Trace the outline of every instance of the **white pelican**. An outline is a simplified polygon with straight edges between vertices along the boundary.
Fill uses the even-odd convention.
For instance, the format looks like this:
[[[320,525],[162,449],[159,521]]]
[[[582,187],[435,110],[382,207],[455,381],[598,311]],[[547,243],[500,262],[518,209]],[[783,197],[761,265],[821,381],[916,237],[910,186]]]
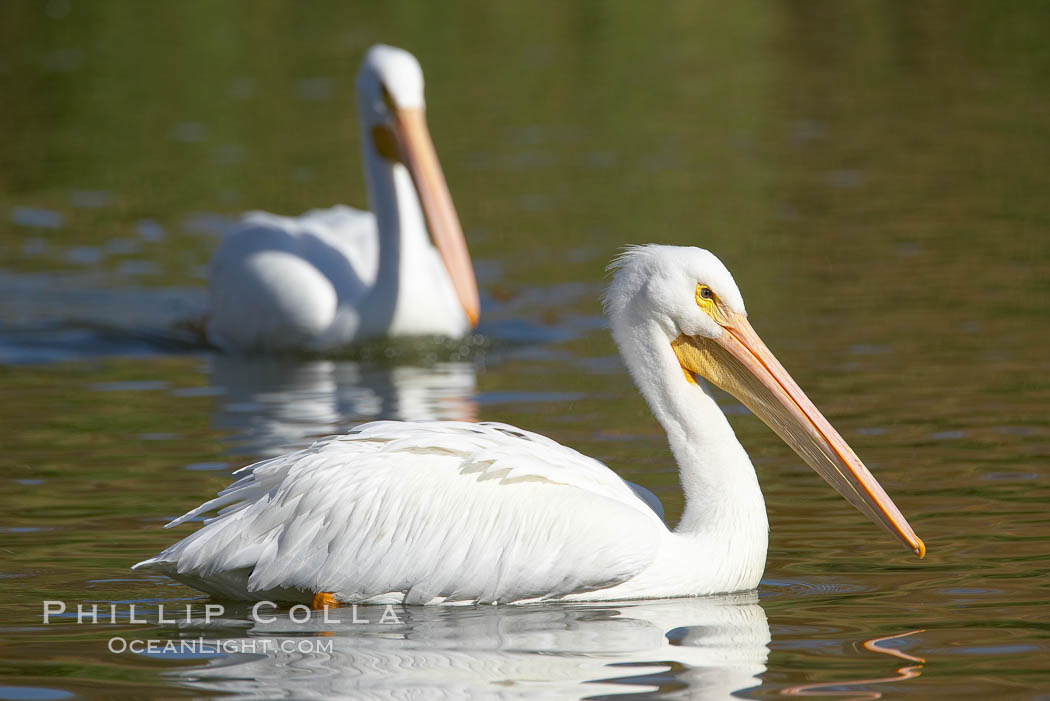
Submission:
[[[755,471],[716,402],[694,375],[700,375],[739,398],[852,504],[922,557],[926,548],[868,470],[784,370],[748,324],[742,298],[729,272],[713,254],[697,248],[645,246],[629,249],[612,264],[617,271],[604,299],[613,334],[632,377],[666,432],[679,467],[686,503],[681,522],[669,531],[646,497],[601,463],[539,435],[501,424],[373,422],[293,453],[244,468],[242,478],[212,499],[169,524],[173,526],[218,508],[219,514],[196,532],[136,567],[149,567],[221,598],[311,602],[316,606],[340,602],[432,604],[473,602],[518,603],[540,600],[611,600],[712,594],[755,589],[765,566],[768,522]]]
[[[479,296],[465,240],[425,122],[422,70],[414,56],[403,50],[378,44],[368,51],[357,78],[361,136],[371,213],[342,206],[310,211],[295,219],[261,212],[248,213],[240,226],[225,237],[212,259],[209,275],[209,314],[205,321],[208,341],[227,350],[249,352],[301,350],[324,351],[376,337],[435,335],[460,338],[478,324]]]

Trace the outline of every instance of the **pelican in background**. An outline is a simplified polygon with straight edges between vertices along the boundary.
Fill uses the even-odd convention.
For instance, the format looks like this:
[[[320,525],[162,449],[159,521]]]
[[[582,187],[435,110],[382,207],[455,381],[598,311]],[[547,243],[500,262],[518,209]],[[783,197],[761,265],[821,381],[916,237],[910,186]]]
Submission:
[[[651,504],[652,495],[627,483],[603,464],[542,436],[502,424],[373,422],[315,444],[310,448],[243,468],[240,479],[213,499],[170,523],[169,527],[220,509],[201,529],[136,567],[157,570],[219,598],[311,602],[316,606],[347,602],[427,604],[522,603],[543,600],[614,600],[714,594],[755,589],[764,569],[768,539],[767,515],[754,468],[726,418],[697,375],[730,392],[762,419],[843,497],[922,558],[926,548],[880,485],[760,340],[748,322],[742,297],[730,273],[714,255],[702,249],[651,245],[627,249],[611,266],[617,270],[604,300],[613,335],[633,379],[669,438],[685,494],[685,510],[678,527],[670,531]]]
[[[401,49],[377,44],[367,52],[356,80],[362,147],[371,213],[340,205],[290,218],[257,211],[246,215],[240,226],[225,237],[212,258],[209,275],[209,314],[204,324],[209,342],[235,352],[328,351],[372,338],[433,335],[460,338],[477,325],[480,306],[477,286],[462,229],[426,126],[422,71],[416,57]]]

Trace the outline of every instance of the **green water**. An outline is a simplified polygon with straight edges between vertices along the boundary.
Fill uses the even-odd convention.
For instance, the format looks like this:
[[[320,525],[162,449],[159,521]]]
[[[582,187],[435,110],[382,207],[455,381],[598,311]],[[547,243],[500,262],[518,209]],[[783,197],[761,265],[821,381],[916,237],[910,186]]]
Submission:
[[[0,3],[0,554],[0,698],[192,696],[405,698],[670,696],[710,698],[830,695],[836,698],[1045,698],[1050,691],[1050,197],[1050,11],[1044,3],[438,3],[48,2]],[[248,630],[248,611],[234,608],[205,632],[208,639],[334,641],[328,653],[112,654],[110,638],[175,640],[202,632],[156,621],[160,604],[207,603],[192,590],[127,569],[184,534],[159,527],[225,486],[231,469],[373,417],[483,418],[520,424],[591,454],[662,497],[672,523],[682,511],[676,473],[663,436],[619,363],[598,305],[606,263],[623,243],[690,243],[712,249],[733,269],[756,329],[887,488],[929,547],[918,562],[835,495],[766,428],[726,397],[725,406],[760,475],[772,528],[766,576],[756,598],[578,606],[408,611],[397,624],[318,625],[312,634],[278,622]],[[371,353],[345,360],[235,361],[185,343],[172,324],[202,309],[205,266],[228,217],[255,207],[288,214],[338,202],[364,204],[352,79],[365,48],[378,40],[412,49],[426,71],[430,128],[469,239],[485,302],[479,336],[462,347]],[[79,625],[67,615],[42,624],[44,600],[119,605],[117,624]],[[133,602],[151,623],[127,620]]]

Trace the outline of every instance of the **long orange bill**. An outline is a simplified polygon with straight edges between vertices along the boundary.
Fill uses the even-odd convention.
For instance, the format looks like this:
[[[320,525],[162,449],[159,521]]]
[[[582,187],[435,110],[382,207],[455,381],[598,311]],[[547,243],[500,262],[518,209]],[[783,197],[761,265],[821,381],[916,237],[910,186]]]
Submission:
[[[432,240],[448,272],[458,298],[472,326],[477,326],[480,312],[480,300],[475,276],[467,246],[458,217],[426,125],[424,110],[420,108],[399,108],[393,110],[396,136],[399,142],[402,159],[409,171],[415,186]]]
[[[681,335],[672,344],[683,369],[699,375],[736,397],[773,430],[813,469],[849,502],[873,521],[885,528],[921,558],[925,556],[925,547],[894,503],[852,450],[803,392],[754,331],[744,316],[732,313],[722,325],[725,332],[717,339]]]

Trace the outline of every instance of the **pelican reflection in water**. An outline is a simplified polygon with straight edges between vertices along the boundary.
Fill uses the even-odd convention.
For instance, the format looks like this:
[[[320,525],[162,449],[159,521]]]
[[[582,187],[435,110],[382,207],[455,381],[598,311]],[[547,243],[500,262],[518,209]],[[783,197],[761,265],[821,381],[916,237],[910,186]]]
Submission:
[[[387,365],[335,359],[299,360],[288,358],[235,356],[216,354],[208,358],[209,385],[216,394],[213,427],[229,432],[236,453],[257,456],[278,455],[289,450],[305,447],[321,436],[339,432],[356,423],[377,418],[389,418],[408,421],[435,420],[475,421],[477,417],[475,365],[468,361],[442,361],[419,365],[407,364]]]
[[[497,607],[395,607],[395,622],[381,605],[332,610],[327,624],[316,610],[305,624],[293,621],[288,611],[264,607],[254,619],[246,608],[244,617],[213,621],[206,627],[184,626],[180,638],[223,639],[225,653],[198,666],[176,669],[169,674],[192,691],[227,695],[231,698],[352,698],[356,699],[451,698],[562,698],[631,696],[659,693],[661,698],[726,699],[761,686],[768,662],[772,631],[755,593],[648,601]],[[837,681],[780,687],[778,692],[793,697],[880,698],[879,685],[919,677],[924,661],[886,644],[917,631],[857,641],[855,647],[906,662],[894,675],[886,675],[887,662],[873,656],[861,659],[846,673],[842,659],[825,675],[810,666],[804,676],[831,677]],[[254,621],[245,633],[246,618]]]
[[[354,616],[349,609],[333,609],[329,615],[345,622],[324,624],[318,611],[306,624],[293,623],[287,614],[276,613],[273,623],[254,623],[248,635],[240,634],[227,649],[256,650],[255,654],[229,654],[201,666],[173,671],[181,684],[197,692],[232,694],[232,698],[345,698],[366,699],[441,698],[572,698],[648,692],[668,685],[685,686],[690,698],[728,699],[734,691],[758,685],[766,666],[770,633],[764,612],[753,593],[735,596],[623,603],[516,607],[396,607],[399,624],[379,624],[384,607],[360,607],[355,614],[370,623],[345,623]],[[305,639],[332,645],[313,649],[292,647]],[[192,639],[201,633],[191,627],[181,634]],[[282,641],[289,641],[291,652],[280,652]],[[259,654],[266,640],[269,652]],[[213,626],[205,637],[217,636]]]

